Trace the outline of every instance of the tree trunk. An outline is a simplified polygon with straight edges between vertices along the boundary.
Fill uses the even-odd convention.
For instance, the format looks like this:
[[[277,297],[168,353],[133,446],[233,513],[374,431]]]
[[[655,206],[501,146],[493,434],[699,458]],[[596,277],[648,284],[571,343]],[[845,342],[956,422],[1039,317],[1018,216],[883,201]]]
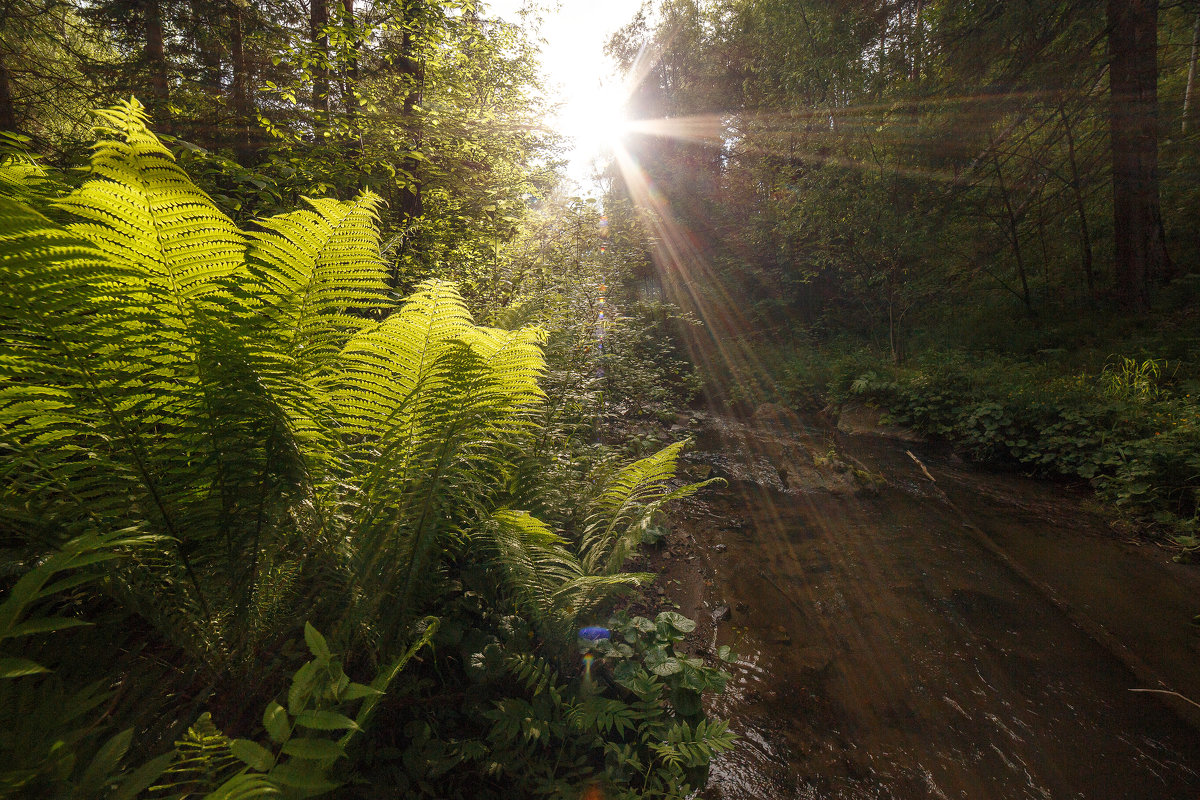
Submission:
[[[1198,14],[1194,25],[1188,73],[1183,107],[1182,111],[1181,132],[1186,135],[1188,128],[1189,114],[1193,93],[1198,54],[1198,48],[1200,48],[1200,14]]]
[[[195,57],[198,67],[198,81],[200,85],[209,96],[215,99],[220,97],[223,91],[223,78],[222,57],[219,30],[222,16],[220,3],[215,6],[205,0],[192,0],[190,9],[192,34],[196,51]]]
[[[348,55],[348,59],[343,72],[341,82],[344,107],[347,120],[352,130],[358,111],[358,100],[356,94],[359,75],[359,52],[361,44],[356,27],[354,0],[343,0],[344,22],[354,42]]]
[[[328,7],[327,0],[310,0],[310,33],[315,59],[312,73],[313,77],[312,104],[315,111],[325,114],[329,109],[329,83],[328,54],[329,40],[325,30],[328,25]]]
[[[159,0],[143,0],[146,61],[149,67],[153,117],[161,130],[170,131],[168,68],[165,55],[164,34]]]
[[[1008,228],[1007,232],[1010,239],[1022,289],[1021,297],[1026,310],[1031,317],[1036,316],[1033,307],[1023,255],[1020,244],[1019,225],[1020,221],[1017,216],[1011,201],[1010,195],[1004,180],[1001,165],[997,154],[993,151],[993,157],[997,178],[997,183],[1005,209]]]
[[[1115,270],[1117,296],[1122,307],[1139,314],[1149,308],[1149,284],[1170,277],[1172,266],[1166,250],[1160,210],[1157,165],[1157,0],[1108,0],[1110,72],[1110,108],[1114,210]]]
[[[17,131],[18,127],[14,102],[12,96],[10,75],[6,65],[0,57],[0,131]]]
[[[420,124],[416,110],[422,98],[424,82],[424,65],[419,50],[420,46],[419,35],[413,29],[415,25],[406,25],[401,44],[401,70],[408,82],[408,90],[404,98],[402,115],[403,123],[408,132],[411,147],[419,149],[422,139]],[[411,184],[405,188],[401,200],[401,211],[407,221],[423,215],[423,202],[421,182],[418,176],[421,166],[417,159],[407,157],[404,161],[404,170],[413,176]],[[415,3],[410,7],[414,16],[421,13],[419,5]]]
[[[250,108],[248,88],[249,82],[244,50],[243,9],[238,3],[234,2],[230,4],[230,48],[232,72],[232,81],[231,90],[233,110],[236,118],[234,147],[240,163],[244,165],[248,164],[253,155],[250,140]]]

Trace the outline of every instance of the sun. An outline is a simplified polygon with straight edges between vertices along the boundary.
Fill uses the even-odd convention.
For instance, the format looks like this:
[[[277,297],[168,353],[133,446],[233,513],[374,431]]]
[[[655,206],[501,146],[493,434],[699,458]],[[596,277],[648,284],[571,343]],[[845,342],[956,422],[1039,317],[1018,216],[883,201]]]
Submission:
[[[581,90],[577,89],[564,101],[557,114],[555,127],[565,136],[572,140],[577,156],[586,161],[610,154],[620,143],[623,136],[628,132],[629,122],[625,114],[627,94],[621,87],[597,84],[593,89]]]

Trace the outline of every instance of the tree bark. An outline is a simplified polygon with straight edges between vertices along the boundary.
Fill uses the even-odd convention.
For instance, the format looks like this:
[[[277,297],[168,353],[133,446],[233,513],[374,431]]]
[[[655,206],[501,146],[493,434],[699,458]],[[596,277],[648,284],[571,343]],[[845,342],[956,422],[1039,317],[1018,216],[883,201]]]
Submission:
[[[1189,115],[1193,94],[1198,55],[1198,48],[1200,48],[1200,14],[1198,14],[1193,29],[1193,33],[1185,95],[1181,118],[1181,133],[1186,134],[1188,130]]]
[[[0,58],[0,131],[18,131],[18,126],[14,102],[12,94],[10,74],[2,58]]]
[[[329,40],[325,31],[329,21],[327,0],[310,0],[310,33],[315,59],[312,73],[313,77],[312,103],[315,110],[324,114],[329,111],[329,80],[328,57]]]
[[[1129,311],[1140,313],[1149,309],[1149,284],[1169,278],[1172,268],[1166,249],[1160,211],[1157,158],[1157,0],[1107,0],[1110,67],[1110,111],[1114,212],[1115,272],[1118,302]]]
[[[423,61],[419,52],[420,44],[418,35],[413,31],[414,25],[406,25],[401,42],[401,71],[406,77],[409,85],[403,104],[402,118],[409,135],[412,148],[419,148],[422,140],[420,121],[417,117],[416,110],[422,98],[425,77]],[[407,221],[423,215],[423,200],[421,183],[418,174],[421,167],[417,159],[406,157],[403,168],[413,176],[411,185],[406,188],[401,199],[401,210]],[[410,7],[414,18],[421,13],[420,4],[415,3]]]
[[[354,39],[354,43],[348,55],[348,60],[344,68],[341,81],[344,107],[347,120],[352,129],[358,110],[358,100],[356,94],[359,77],[359,51],[361,47],[361,42],[358,38],[354,4],[354,0],[343,0],[344,22]]]
[[[146,60],[149,68],[153,115],[160,129],[169,131],[169,83],[164,41],[164,31],[159,0],[143,0],[142,4],[144,16],[145,48]]]
[[[1020,282],[1022,287],[1021,298],[1027,312],[1031,317],[1035,316],[1023,255],[1020,244],[1019,220],[1012,204],[1009,192],[1006,185],[998,155],[993,151],[993,159],[997,177],[997,184],[1005,209],[1008,228],[1007,232],[1011,243]]]
[[[230,19],[230,47],[232,74],[231,94],[233,110],[236,118],[234,147],[240,163],[244,165],[248,164],[253,155],[250,140],[250,118],[251,114],[248,89],[249,83],[244,47],[243,8],[238,3],[232,2],[229,7]]]

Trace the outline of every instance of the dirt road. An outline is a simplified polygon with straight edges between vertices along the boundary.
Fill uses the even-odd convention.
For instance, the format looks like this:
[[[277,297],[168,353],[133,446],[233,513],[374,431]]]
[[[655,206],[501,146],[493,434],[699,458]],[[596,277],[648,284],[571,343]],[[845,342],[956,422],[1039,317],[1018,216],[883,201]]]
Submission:
[[[1172,566],[1164,558],[1118,540],[1080,494],[1026,479],[978,473],[934,447],[871,436],[844,436],[769,412],[750,425],[705,418],[690,462],[693,475],[724,474],[730,488],[684,511],[677,527],[681,540],[659,560],[665,584],[684,612],[708,620],[703,650],[730,643],[741,655],[734,682],[712,711],[730,717],[742,742],[715,765],[706,798],[1094,798],[1098,800],[1200,798],[1200,733],[1154,696],[1129,690],[1166,687],[1200,698],[1200,636],[1190,620],[1200,609],[1200,569]]]

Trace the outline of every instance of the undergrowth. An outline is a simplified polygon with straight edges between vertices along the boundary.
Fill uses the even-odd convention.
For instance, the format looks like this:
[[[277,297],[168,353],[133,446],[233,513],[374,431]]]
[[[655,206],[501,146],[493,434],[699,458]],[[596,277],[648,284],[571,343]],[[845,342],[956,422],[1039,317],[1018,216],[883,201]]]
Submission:
[[[838,405],[855,399],[883,408],[892,422],[950,441],[966,456],[980,462],[1017,465],[1034,474],[1082,479],[1091,483],[1100,497],[1131,517],[1161,527],[1184,549],[1184,559],[1198,552],[1200,525],[1200,384],[1182,362],[1115,354],[1091,369],[1066,369],[1060,363],[950,351],[928,351],[897,367],[863,350],[834,354],[813,352],[794,355],[781,374],[794,403],[818,397]]]
[[[623,568],[662,505],[704,488],[674,478],[682,441],[633,460],[584,441],[587,404],[544,378],[553,371],[570,387],[570,367],[547,362],[543,329],[477,326],[454,285],[429,280],[402,299],[389,292],[375,224],[379,198],[310,199],[305,208],[238,227],[199,190],[150,131],[137,101],[103,113],[89,173],[69,185],[23,155],[0,162],[0,626],[0,793],[49,798],[209,798],[417,795],[444,797],[576,797],[593,783],[610,796],[679,797],[699,785],[709,757],[731,745],[723,722],[705,719],[699,698],[724,686],[719,668],[680,658],[672,649],[688,620],[612,621],[612,650],[592,646],[593,672],[585,672],[576,632],[605,615],[611,599],[653,579]]]

